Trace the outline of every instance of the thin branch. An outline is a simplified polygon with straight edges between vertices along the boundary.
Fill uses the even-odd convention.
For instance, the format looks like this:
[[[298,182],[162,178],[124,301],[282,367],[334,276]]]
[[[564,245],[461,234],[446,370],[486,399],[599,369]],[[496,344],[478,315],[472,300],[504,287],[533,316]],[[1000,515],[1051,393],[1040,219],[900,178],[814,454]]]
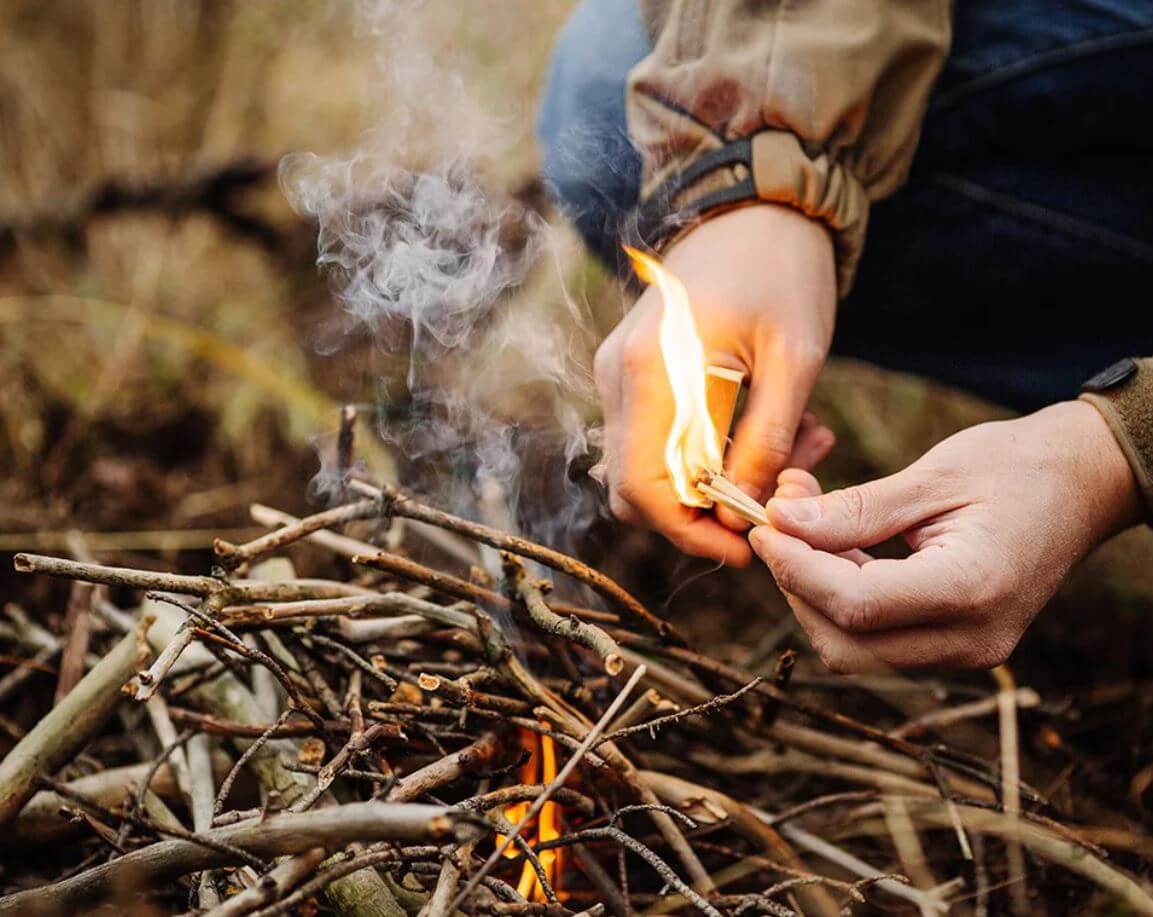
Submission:
[[[231,846],[265,860],[279,855],[304,853],[320,846],[333,851],[355,842],[389,841],[402,843],[463,842],[477,836],[476,824],[461,819],[459,813],[444,807],[413,804],[397,805],[373,801],[277,815],[258,823],[246,822],[205,832],[201,838]],[[98,901],[128,888],[148,887],[173,880],[188,873],[233,864],[237,858],[188,840],[172,840],[153,844],[59,882],[0,898],[0,915],[23,914],[34,908],[59,913],[74,913],[91,907]]]
[[[214,817],[220,814],[236,779],[242,769],[278,731],[292,714],[292,710],[285,710],[276,721],[266,729],[244,750],[222,782],[214,800],[212,808],[212,813]]]
[[[607,725],[618,712],[644,674],[645,666],[639,666],[598,721],[589,730],[581,744],[541,795],[534,801],[523,818],[495,849],[478,871],[472,877],[454,901],[451,910],[457,909],[495,866],[526,825],[536,816],[558,788],[562,786],[587,752],[591,749]]]
[[[595,625],[581,621],[574,616],[565,618],[552,611],[545,602],[543,585],[529,579],[522,560],[509,552],[502,552],[501,557],[506,580],[510,589],[520,601],[535,625],[545,632],[577,643],[590,649],[600,657],[606,671],[610,676],[619,674],[624,665],[617,643],[604,631]]]
[[[314,787],[291,806],[290,811],[303,811],[312,806],[336,779],[354,756],[370,749],[376,741],[387,734],[386,724],[374,723],[362,733],[353,733],[347,742],[330,761],[318,770]]]
[[[266,724],[260,723],[248,723],[227,719],[183,708],[171,707],[170,713],[174,722],[180,725],[188,726],[206,734],[232,738],[260,738],[267,730],[272,738],[296,738],[328,733],[338,734],[349,731],[347,724],[334,721],[325,721],[321,729],[311,722],[290,722]],[[290,715],[295,711],[289,710],[286,714]]]
[[[463,519],[417,502],[389,486],[380,491],[361,482],[352,482],[350,487],[381,498],[385,503],[387,514],[417,520],[456,532],[497,549],[511,552],[538,562],[564,573],[588,585],[618,606],[642,621],[663,638],[684,645],[684,641],[669,622],[655,616],[640,602],[612,579],[585,564],[560,552],[482,524]]]
[[[330,509],[301,519],[293,524],[284,526],[245,544],[236,545],[223,539],[216,539],[213,546],[218,561],[225,569],[234,570],[246,563],[250,563],[323,529],[340,526],[353,521],[373,518],[380,515],[380,503],[376,500],[368,499]]]
[[[300,904],[313,897],[338,880],[362,870],[404,859],[409,862],[422,858],[430,858],[438,855],[441,848],[433,847],[373,850],[356,855],[342,862],[335,864],[301,886],[292,894],[278,903],[256,913],[255,917],[270,917],[291,912]]]
[[[259,858],[221,838],[213,837],[210,833],[200,833],[189,831],[177,822],[161,824],[146,818],[135,806],[122,816],[125,823],[142,828],[158,835],[179,839],[261,870],[265,868],[264,862]],[[69,788],[64,783],[42,776],[39,781],[59,795],[110,820],[114,820],[118,817],[115,812]],[[148,791],[145,787],[141,792],[141,798],[147,797]],[[116,843],[117,848],[122,846],[118,836]]]
[[[92,605],[94,588],[91,584],[75,582],[71,590],[64,625],[64,644],[61,655],[55,698],[57,704],[80,681],[84,673],[84,662],[92,630]]]
[[[1002,778],[1002,802],[1007,819],[1018,820],[1021,811],[1020,786],[1020,761],[1019,757],[1015,679],[1006,665],[999,665],[991,671],[998,687],[998,705],[1000,744],[1000,759]],[[1014,914],[1021,917],[1030,911],[1024,859],[1020,845],[1015,839],[1007,840],[1006,854],[1010,883],[1010,898]]]
[[[334,651],[346,658],[360,670],[390,690],[394,690],[400,684],[395,678],[366,660],[355,651],[341,643],[319,634],[303,634],[302,639],[307,646],[310,642]]]
[[[247,889],[233,896],[205,913],[205,917],[240,917],[282,898],[317,868],[327,855],[323,848],[317,848],[285,860]]]
[[[701,704],[644,722],[622,728],[603,737],[600,742],[616,741],[631,735],[646,732],[655,738],[655,732],[662,727],[696,716],[709,714],[727,706],[757,687],[762,679],[758,676],[733,693],[717,696]]]
[[[323,728],[324,720],[306,702],[284,668],[270,656],[262,651],[248,646],[241,638],[224,625],[209,615],[171,596],[153,595],[152,598],[177,606],[202,623],[208,630],[193,628],[194,633],[202,639],[207,639],[218,643],[231,651],[265,667],[275,676],[295,706],[297,710],[314,722],[318,727]]]
[[[15,555],[13,562],[17,572],[32,573],[105,585],[204,597],[222,593],[228,603],[296,601],[363,594],[361,590],[348,584],[321,580],[302,580],[276,583],[244,580],[227,581],[205,576],[191,576],[85,563],[35,554],[21,553]]]
[[[605,827],[584,829],[560,838],[540,843],[536,846],[537,852],[592,840],[607,839],[627,848],[645,860],[658,874],[664,882],[674,888],[700,910],[710,917],[722,917],[721,913],[704,898],[680,878],[673,869],[650,848],[616,827]]]

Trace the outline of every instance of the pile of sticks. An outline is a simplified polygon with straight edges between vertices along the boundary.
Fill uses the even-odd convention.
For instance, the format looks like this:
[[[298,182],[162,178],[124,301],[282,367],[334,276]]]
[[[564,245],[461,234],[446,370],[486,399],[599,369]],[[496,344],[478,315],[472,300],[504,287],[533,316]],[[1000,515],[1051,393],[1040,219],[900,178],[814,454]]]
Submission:
[[[993,696],[933,712],[899,728],[882,728],[829,709],[791,681],[793,653],[769,653],[765,678],[695,650],[620,585],[571,556],[428,506],[393,488],[350,479],[341,505],[301,520],[262,506],[252,513],[270,532],[244,545],[218,541],[212,574],[188,576],[27,554],[15,557],[17,571],[74,581],[68,633],[59,639],[12,607],[2,635],[28,648],[30,663],[0,680],[0,703],[25,687],[34,668],[60,660],[61,688],[53,710],[29,731],[6,719],[14,744],[0,764],[0,913],[75,913],[106,902],[221,915],[332,912],[349,915],[566,914],[838,914],[871,907],[925,914],[1028,910],[1041,873],[1080,901],[1120,900],[1137,913],[1153,913],[1153,898],[1141,880],[1113,863],[1087,826],[1068,824],[1041,794],[1020,780],[1015,734],[1017,708],[1038,702],[1008,679]],[[960,722],[994,741],[989,759],[910,739]],[[283,554],[303,540],[334,554],[348,578],[302,578]],[[586,586],[586,604],[557,602],[542,576],[546,571]],[[399,522],[407,545],[421,540],[445,557],[441,568],[418,563],[394,542]],[[556,758],[552,772],[533,769],[529,756]],[[796,788],[816,785],[829,791],[798,798]],[[388,550],[368,539],[386,534]]]

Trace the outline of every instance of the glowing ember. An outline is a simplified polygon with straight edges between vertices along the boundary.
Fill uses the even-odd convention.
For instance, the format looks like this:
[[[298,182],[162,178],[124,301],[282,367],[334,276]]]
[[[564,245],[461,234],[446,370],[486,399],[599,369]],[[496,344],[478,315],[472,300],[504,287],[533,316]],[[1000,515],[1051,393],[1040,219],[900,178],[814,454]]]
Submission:
[[[555,747],[552,738],[522,729],[520,735],[522,745],[531,754],[520,770],[520,782],[526,785],[549,784],[557,774]],[[520,834],[531,845],[560,837],[561,809],[558,804],[550,802],[543,806],[537,818],[535,837],[531,825]],[[518,894],[535,903],[547,903],[547,898],[531,865],[525,862],[517,886]],[[558,885],[563,866],[562,850],[543,851],[538,857],[549,883],[561,900],[565,897]],[[503,814],[514,827],[524,818],[531,805],[529,801],[506,806]],[[514,858],[520,854],[514,845],[505,850],[505,857]],[[504,837],[498,836],[498,844]]]
[[[721,442],[709,409],[705,352],[695,324],[688,293],[679,279],[649,255],[627,246],[626,250],[641,281],[657,286],[661,294],[663,307],[659,332],[659,341],[675,406],[674,420],[666,440],[665,461],[677,497],[685,506],[710,507],[712,502],[698,491],[694,483],[702,471],[720,471],[723,462]]]

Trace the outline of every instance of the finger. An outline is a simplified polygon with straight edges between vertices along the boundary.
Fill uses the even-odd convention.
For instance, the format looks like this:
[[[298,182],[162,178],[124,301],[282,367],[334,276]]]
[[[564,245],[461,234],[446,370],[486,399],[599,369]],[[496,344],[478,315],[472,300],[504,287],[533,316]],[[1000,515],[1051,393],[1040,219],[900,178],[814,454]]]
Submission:
[[[820,423],[816,416],[806,411],[802,416],[791,452],[787,460],[787,467],[807,470],[811,470],[827,457],[836,444],[836,437],[832,430]]]
[[[907,628],[873,634],[855,634],[844,631],[800,599],[789,603],[815,651],[828,668],[836,673],[851,674],[940,666],[959,668],[987,668],[1002,662],[1007,654],[996,642],[979,631],[957,626]]]
[[[832,431],[821,425],[812,412],[807,411],[801,416],[792,452],[789,457],[789,466],[777,478],[777,485],[773,496],[794,499],[821,496],[821,486],[811,474],[799,489],[783,494],[781,490],[783,477],[791,472],[805,473],[826,457],[835,441]],[[717,506],[716,515],[721,524],[735,532],[744,532],[749,526],[748,520],[724,506]],[[752,496],[752,488],[745,487],[745,492]],[[819,430],[827,431],[823,435]]]
[[[621,436],[622,430],[620,418],[621,386],[619,351],[614,341],[609,340],[597,351],[594,367],[594,377],[602,407],[604,426],[604,461],[609,492],[609,507],[613,515],[626,524],[639,525],[641,520],[629,504],[619,497],[620,474]]]
[[[693,517],[682,523],[669,522],[661,532],[684,553],[714,560],[727,566],[738,568],[747,566],[752,561],[753,553],[747,539],[723,526],[710,515],[688,510]]]
[[[775,530],[770,526],[760,526],[749,537],[755,551],[769,567],[781,589],[798,597],[844,631],[860,633],[928,624],[963,623],[975,614],[976,606],[965,598],[974,594],[976,584],[970,581],[976,564],[959,562],[951,548],[939,545],[928,547],[904,559],[876,559],[860,566],[852,560],[816,549],[797,538]]]
[[[623,395],[622,342],[627,340],[633,329],[646,316],[642,304],[639,304],[627,313],[596,353],[594,361],[594,379],[601,401],[604,420],[604,461],[606,482],[609,490],[609,507],[614,516],[628,525],[643,526],[642,518],[619,493],[622,477],[622,455],[625,431],[621,418],[621,408]]]
[[[894,475],[864,484],[798,500],[773,498],[766,506],[766,513],[774,528],[802,539],[814,547],[834,552],[872,546],[911,528],[919,522],[947,508],[934,502],[929,481],[915,465]]]
[[[789,467],[780,473],[777,479],[777,486],[773,495],[774,499],[801,499],[820,496],[822,491],[819,483],[811,472],[803,468]]]
[[[711,515],[680,504],[672,493],[667,477],[649,480],[632,480],[627,490],[630,505],[642,524],[659,532],[683,552],[695,556],[709,558],[733,567],[744,567],[752,560],[752,549],[746,538],[724,527]]]
[[[940,629],[916,628],[862,635],[852,634],[839,627],[797,595],[783,590],[784,596],[820,658],[832,671],[844,673],[858,673],[927,664],[933,648],[942,645],[939,637]]]
[[[790,465],[778,476],[776,489],[772,492],[775,498],[797,499],[819,496],[821,492],[820,485],[808,470],[817,465],[828,453],[836,442],[832,431],[820,424],[815,415],[806,411],[802,416],[796,442],[789,460]],[[739,531],[749,523],[723,507],[718,507],[718,519],[728,528]],[[794,488],[787,485],[794,481],[798,484]]]
[[[614,490],[609,491],[609,506],[611,514],[619,521],[634,527],[642,528],[645,524],[643,519],[630,504],[620,498]]]
[[[773,499],[801,499],[821,495],[821,487],[816,478],[808,471],[795,468],[787,468],[778,477],[778,484]],[[873,557],[864,551],[857,549],[851,549],[847,551],[839,552],[838,556],[846,558],[859,566],[872,561]]]
[[[759,361],[754,370],[747,404],[735,432],[732,446],[727,457],[728,475],[731,480],[759,501],[764,500],[776,477],[785,466],[792,452],[800,419],[819,368],[819,361],[802,361],[785,358],[778,354]]]

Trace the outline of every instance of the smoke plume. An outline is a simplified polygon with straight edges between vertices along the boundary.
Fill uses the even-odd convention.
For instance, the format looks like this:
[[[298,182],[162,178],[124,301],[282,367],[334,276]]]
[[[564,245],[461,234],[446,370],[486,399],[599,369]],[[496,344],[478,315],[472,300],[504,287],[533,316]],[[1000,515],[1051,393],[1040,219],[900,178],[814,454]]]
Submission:
[[[341,307],[338,334],[328,335],[329,347],[365,333],[405,370],[381,381],[379,430],[407,464],[406,484],[431,494],[438,502],[563,546],[591,520],[596,502],[574,469],[590,452],[589,407],[593,401],[589,363],[593,338],[586,310],[565,294],[557,264],[555,230],[531,207],[500,187],[499,165],[507,150],[510,118],[532,116],[530,99],[494,113],[470,89],[480,77],[454,68],[451,41],[428,31],[428,24],[462,19],[457,0],[381,0],[356,7],[360,39],[375,42],[379,77],[369,96],[388,101],[381,121],[347,157],[294,154],[281,163],[281,184],[291,204],[318,224],[318,264],[328,274]]]

